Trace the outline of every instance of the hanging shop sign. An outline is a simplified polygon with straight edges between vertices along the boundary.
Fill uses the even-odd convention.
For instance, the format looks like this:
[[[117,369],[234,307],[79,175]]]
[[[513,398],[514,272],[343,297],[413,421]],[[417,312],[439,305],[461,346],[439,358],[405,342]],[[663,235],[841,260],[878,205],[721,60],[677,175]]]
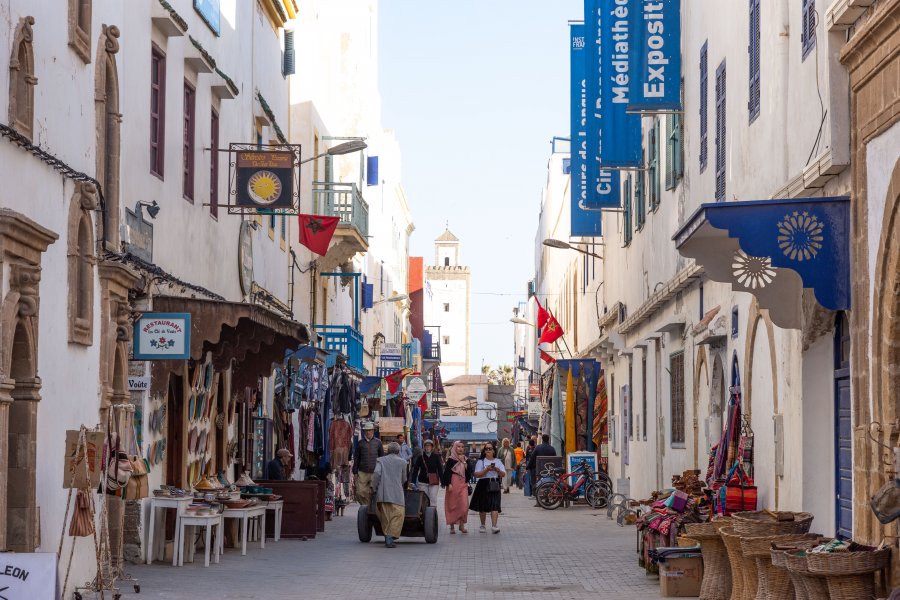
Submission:
[[[134,360],[181,360],[190,358],[190,337],[191,317],[190,313],[144,313],[134,323]]]
[[[585,0],[586,30],[587,45],[591,49],[587,56],[587,75],[589,92],[588,155],[592,152],[597,156],[601,167],[616,168],[634,168],[642,166],[641,130],[641,116],[627,112],[630,101],[632,60],[631,55],[635,48],[632,13],[639,0]]]
[[[36,600],[52,600],[58,597],[57,592],[57,556],[55,552],[11,553],[0,553],[0,596],[13,600],[23,599]]]
[[[235,203],[238,207],[264,209],[291,209],[293,205],[293,173],[294,155],[291,151],[245,150],[236,152],[237,185]]]
[[[530,398],[540,398],[540,383],[536,382],[529,384],[529,394]]]
[[[636,46],[631,54],[632,60],[631,88],[628,107],[628,111],[681,111],[681,39],[680,0],[639,0],[632,13],[632,20]]]
[[[418,397],[427,392],[427,388],[424,376],[415,375],[406,378],[404,384],[407,394],[411,397]]]
[[[601,224],[600,213],[586,210],[586,200],[593,181],[588,172],[587,163],[591,156],[585,132],[587,108],[584,68],[585,41],[584,26],[580,24],[571,24],[570,29],[570,98],[571,152],[570,174],[571,184],[571,217],[570,236],[601,236]]]
[[[541,402],[527,402],[527,414],[529,419],[536,418],[540,417],[541,413]]]
[[[129,392],[140,392],[149,391],[150,387],[150,376],[129,376],[128,381]]]

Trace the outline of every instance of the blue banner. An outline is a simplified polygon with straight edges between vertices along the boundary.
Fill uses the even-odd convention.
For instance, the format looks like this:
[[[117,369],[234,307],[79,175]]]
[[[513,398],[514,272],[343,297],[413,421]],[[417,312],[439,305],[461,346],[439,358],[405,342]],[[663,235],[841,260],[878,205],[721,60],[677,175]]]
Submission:
[[[632,65],[631,54],[635,47],[633,31],[632,12],[639,0],[585,0],[586,32],[590,50],[587,56],[589,89],[588,140],[589,157],[592,150],[599,159],[599,166],[614,168],[636,168],[642,166],[641,136],[641,115],[626,113],[630,100]],[[616,207],[620,203],[616,194]]]
[[[601,220],[599,211],[589,211],[585,209],[589,186],[589,180],[587,170],[587,142],[585,129],[587,110],[587,96],[585,74],[585,26],[580,24],[571,24],[570,29],[570,118],[571,148],[570,152],[571,202],[571,215],[570,236],[601,236]]]
[[[680,0],[639,0],[632,14],[633,30],[635,34],[632,61],[631,89],[628,109],[643,111],[666,110],[681,110],[681,39]]]

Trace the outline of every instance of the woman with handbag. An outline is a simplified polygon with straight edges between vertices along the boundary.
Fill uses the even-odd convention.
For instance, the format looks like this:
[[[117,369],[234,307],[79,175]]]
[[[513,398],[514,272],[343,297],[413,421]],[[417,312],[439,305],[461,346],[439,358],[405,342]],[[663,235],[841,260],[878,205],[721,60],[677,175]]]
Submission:
[[[468,483],[471,473],[468,468],[465,445],[460,441],[455,441],[451,449],[443,471],[442,484],[446,487],[445,500],[445,519],[450,528],[450,534],[456,534],[455,526],[459,526],[460,533],[467,533],[466,525],[468,513],[468,496],[471,492]]]
[[[488,442],[483,447],[480,458],[476,463],[474,471],[477,482],[468,508],[479,513],[480,525],[479,532],[486,532],[486,516],[488,512],[491,516],[492,533],[499,533],[498,519],[501,508],[501,481],[506,474],[505,468],[501,460],[495,458],[496,450],[494,443]]]
[[[414,457],[410,480],[416,484],[419,490],[424,491],[428,496],[431,506],[437,506],[438,490],[441,484],[441,477],[443,466],[440,455],[434,451],[434,442],[430,439],[425,439],[423,443],[423,451]]]

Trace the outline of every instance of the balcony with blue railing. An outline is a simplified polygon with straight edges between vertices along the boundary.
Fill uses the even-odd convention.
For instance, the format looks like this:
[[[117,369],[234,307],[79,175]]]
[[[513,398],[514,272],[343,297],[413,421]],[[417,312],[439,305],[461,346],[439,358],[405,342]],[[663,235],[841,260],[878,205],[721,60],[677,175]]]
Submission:
[[[422,360],[428,362],[441,362],[441,349],[439,341],[439,327],[434,327],[437,331],[433,332],[429,329],[427,327],[423,333],[422,348]]]
[[[368,247],[369,221],[369,206],[363,198],[361,191],[355,183],[329,182],[312,182],[313,204],[317,213],[321,215],[339,217],[339,226],[335,234],[336,237],[348,237],[359,246],[364,246],[357,252],[365,252]]]
[[[352,368],[360,372],[364,372],[363,361],[363,337],[360,332],[350,326],[344,325],[312,325],[313,329],[323,337],[319,347],[332,352],[338,352],[347,358],[347,364]]]

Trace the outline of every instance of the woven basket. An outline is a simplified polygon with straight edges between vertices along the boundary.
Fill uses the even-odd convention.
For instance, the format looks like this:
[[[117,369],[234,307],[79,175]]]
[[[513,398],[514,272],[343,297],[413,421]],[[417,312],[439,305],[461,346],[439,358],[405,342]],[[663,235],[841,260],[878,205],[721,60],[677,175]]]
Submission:
[[[790,514],[795,518],[791,521],[778,521],[765,511],[746,511],[732,514],[735,533],[742,535],[750,536],[781,535],[807,533],[814,517],[811,513],[799,512],[795,513],[789,512],[782,512],[777,514]]]
[[[789,599],[806,600],[806,592],[797,575],[799,585],[795,588],[793,575],[787,570],[786,561],[786,551],[808,548],[817,545],[818,539],[809,534],[808,538],[793,542],[772,542],[769,561],[766,572],[767,600],[774,600]],[[761,564],[763,559],[758,559]]]
[[[732,592],[732,574],[725,546],[717,531],[730,523],[730,519],[720,519],[712,522],[684,524],[688,535],[700,542],[703,562],[703,577],[699,597],[703,600],[729,600]]]
[[[807,556],[804,554],[796,554],[792,552],[785,552],[785,558],[786,566],[792,578],[798,598],[805,600],[831,600],[828,589],[828,586],[824,576],[812,573],[808,570]],[[806,595],[801,597],[799,591],[801,587]]]
[[[807,561],[811,573],[824,574],[827,584],[828,592],[832,600],[850,600],[874,598],[875,592],[874,572],[887,566],[890,562],[890,548],[883,548],[882,550],[807,554]]]
[[[774,568],[772,564],[772,543],[781,543],[798,542],[809,539],[809,534],[800,534],[778,535],[771,535],[755,537],[741,537],[741,551],[744,556],[745,565],[751,561],[755,563],[757,582],[755,600],[766,600],[771,597],[780,599],[784,596],[769,596],[769,574]],[[788,574],[783,572],[783,579],[788,580]],[[745,574],[753,570],[745,567]],[[819,537],[813,534],[813,538]],[[777,577],[778,573],[772,574]],[[780,585],[780,581],[775,582]]]
[[[677,547],[696,547],[700,545],[698,540],[692,538],[684,535],[678,535],[677,538]]]
[[[747,584],[751,584],[751,578],[745,571],[747,564],[744,560],[741,547],[741,536],[735,533],[733,527],[724,527],[719,531],[725,546],[732,572],[732,593],[729,600],[754,600],[757,589],[757,576],[754,562],[752,566],[752,587]]]

